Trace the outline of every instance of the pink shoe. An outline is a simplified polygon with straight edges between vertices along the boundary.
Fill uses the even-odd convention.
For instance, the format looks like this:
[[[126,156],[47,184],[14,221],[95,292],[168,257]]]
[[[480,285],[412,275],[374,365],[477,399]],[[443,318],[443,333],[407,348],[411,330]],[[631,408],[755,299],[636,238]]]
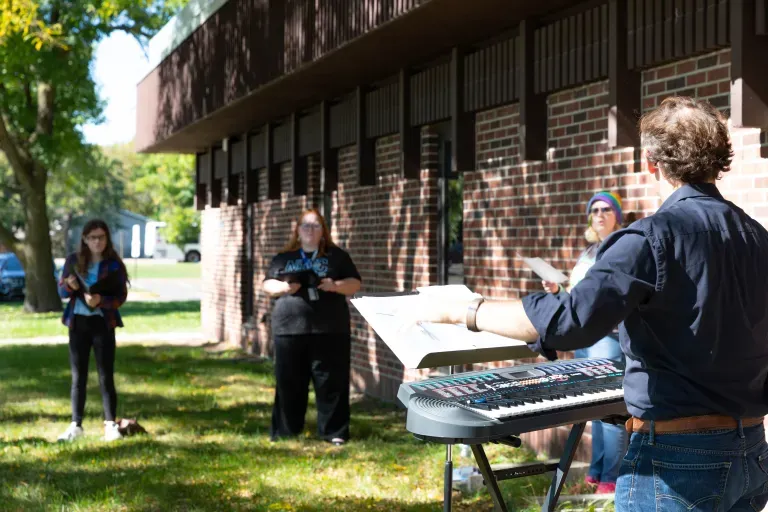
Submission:
[[[591,485],[597,485],[600,483],[599,480],[594,477],[590,476],[586,476],[584,480],[586,484]]]
[[[598,485],[596,490],[596,494],[608,494],[615,493],[616,485],[615,483],[609,483],[603,482]]]

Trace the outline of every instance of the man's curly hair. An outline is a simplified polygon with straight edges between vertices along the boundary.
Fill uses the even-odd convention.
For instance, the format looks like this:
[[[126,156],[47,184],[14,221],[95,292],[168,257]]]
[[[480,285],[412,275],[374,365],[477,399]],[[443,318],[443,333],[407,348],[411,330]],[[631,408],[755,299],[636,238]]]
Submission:
[[[733,153],[725,116],[708,102],[687,97],[675,96],[664,99],[658,107],[642,116],[639,123],[642,146],[646,151],[648,161],[659,166],[665,178],[679,184],[708,182],[720,178],[721,174],[729,171]]]

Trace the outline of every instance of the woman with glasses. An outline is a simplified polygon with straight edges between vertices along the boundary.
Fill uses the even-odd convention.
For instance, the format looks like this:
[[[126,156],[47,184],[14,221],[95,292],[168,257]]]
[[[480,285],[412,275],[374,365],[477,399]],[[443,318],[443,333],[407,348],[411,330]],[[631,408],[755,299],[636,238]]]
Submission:
[[[98,373],[105,420],[105,440],[113,441],[122,437],[115,422],[117,398],[114,380],[114,367],[116,347],[115,328],[124,326],[118,310],[126,300],[128,276],[125,266],[113,247],[108,226],[104,221],[96,219],[88,222],[84,226],[78,251],[66,259],[58,287],[60,297],[70,299],[65,309],[62,322],[69,328],[69,347],[72,382],[71,393],[72,423],[58,439],[65,442],[72,441],[84,434],[82,426],[86,396],[86,390],[90,352],[93,347]],[[103,293],[91,292],[94,285]]]
[[[543,282],[544,289],[552,293],[566,293],[580,281],[595,262],[595,256],[600,243],[613,232],[621,228],[622,218],[622,199],[617,193],[602,191],[591,197],[587,204],[587,214],[588,226],[584,236],[590,245],[580,256],[571,273],[567,289],[555,283]],[[620,464],[626,450],[627,434],[623,426],[612,425],[598,421],[592,421],[592,456],[588,475],[585,480],[588,485],[597,486],[596,493],[614,493]],[[576,350],[573,355],[578,358],[607,358],[623,362],[624,357],[618,339],[618,335],[615,330],[611,335],[607,336],[588,348]]]
[[[274,256],[262,287],[266,293],[276,299],[271,313],[271,326],[274,344],[276,387],[270,432],[271,439],[298,436],[303,431],[308,398],[309,380],[313,381],[317,407],[317,431],[320,438],[340,447],[349,439],[350,333],[350,315],[346,298],[360,289],[361,278],[350,256],[333,242],[324,219],[317,210],[311,209],[301,213],[284,251]]]

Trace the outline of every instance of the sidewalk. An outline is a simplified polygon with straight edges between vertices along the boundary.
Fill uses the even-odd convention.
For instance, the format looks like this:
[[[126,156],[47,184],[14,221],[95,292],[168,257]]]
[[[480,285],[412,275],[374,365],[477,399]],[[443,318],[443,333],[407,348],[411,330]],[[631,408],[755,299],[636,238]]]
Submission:
[[[188,332],[172,332],[150,333],[123,334],[118,332],[116,336],[116,340],[118,344],[176,344],[184,346],[200,346],[205,345],[208,341],[201,331],[192,331]],[[5,345],[41,345],[64,344],[68,343],[68,335],[60,335],[58,336],[32,338],[0,339],[0,346]]]

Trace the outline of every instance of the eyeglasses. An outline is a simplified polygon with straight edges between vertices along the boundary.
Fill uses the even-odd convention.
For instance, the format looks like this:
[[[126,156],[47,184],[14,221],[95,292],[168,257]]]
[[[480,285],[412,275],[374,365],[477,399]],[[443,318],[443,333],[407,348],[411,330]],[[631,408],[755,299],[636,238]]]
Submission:
[[[106,239],[106,235],[90,235],[85,238],[87,242],[98,242],[105,241]]]
[[[596,215],[599,213],[605,215],[613,212],[612,208],[608,207],[595,207],[590,210],[591,215]]]
[[[317,223],[304,223],[300,224],[300,229],[307,231],[314,230],[318,230],[322,228],[321,224]]]

